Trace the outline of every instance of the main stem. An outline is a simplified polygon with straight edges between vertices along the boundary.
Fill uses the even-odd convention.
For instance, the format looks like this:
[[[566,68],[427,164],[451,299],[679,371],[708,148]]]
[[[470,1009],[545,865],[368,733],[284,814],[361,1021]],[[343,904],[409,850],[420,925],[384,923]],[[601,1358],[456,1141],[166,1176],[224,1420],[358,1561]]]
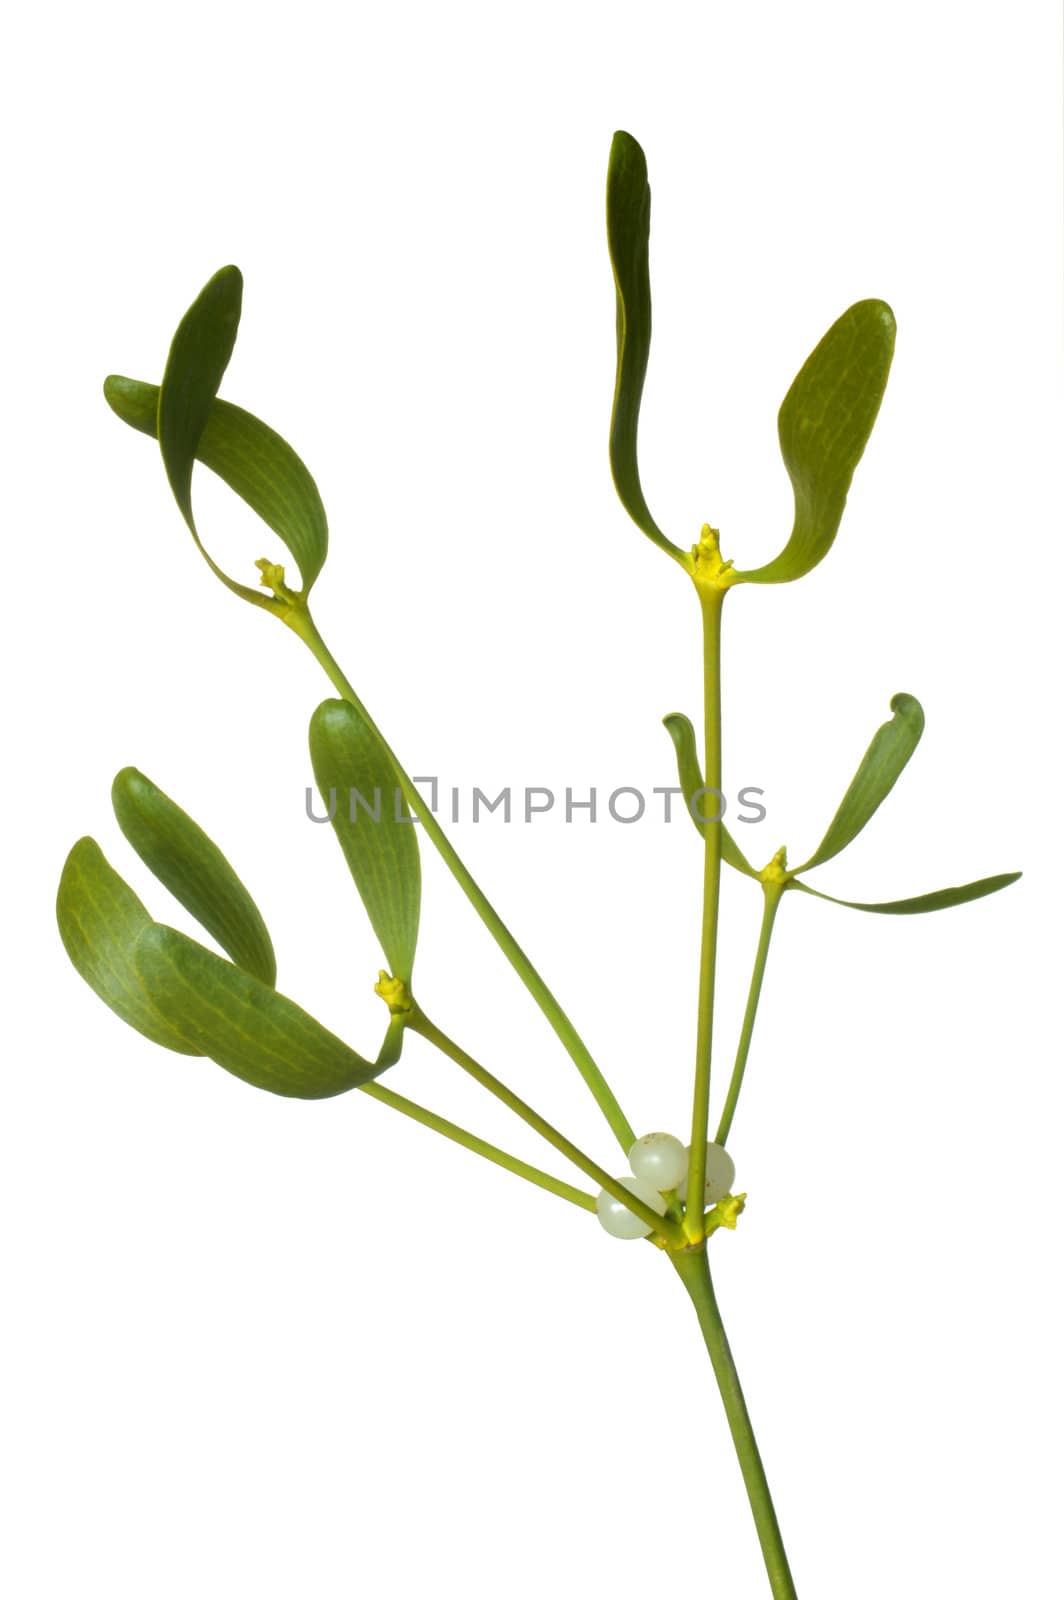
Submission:
[[[694,1305],[718,1385],[745,1484],[774,1600],[798,1600],[762,1461],[714,1291],[705,1245],[698,1249],[668,1253]]]
[[[637,1137],[598,1066],[575,1027],[531,961],[488,900],[450,842],[431,809],[409,777],[327,647],[305,605],[285,616],[287,623],[312,653],[342,697],[354,706],[381,743],[393,763],[402,794],[466,896],[540,1008],[594,1096],[622,1149],[627,1154]]]
[[[721,863],[721,824],[724,802],[722,792],[721,681],[721,615],[725,590],[715,586],[699,587],[703,623],[704,707],[704,783],[707,800],[717,815],[704,826],[703,914],[701,938],[695,1071],[687,1193],[693,1199],[684,1226],[693,1243],[702,1237],[703,1206],[698,1202],[704,1191],[709,1107]]]

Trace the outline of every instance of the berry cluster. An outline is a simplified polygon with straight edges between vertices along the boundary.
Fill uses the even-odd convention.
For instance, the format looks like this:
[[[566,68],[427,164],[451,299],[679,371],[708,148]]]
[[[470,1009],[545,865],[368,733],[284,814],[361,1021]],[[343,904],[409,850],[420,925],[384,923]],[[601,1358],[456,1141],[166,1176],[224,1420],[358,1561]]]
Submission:
[[[690,1149],[669,1133],[653,1132],[639,1138],[628,1153],[632,1176],[624,1175],[617,1180],[635,1196],[664,1217],[668,1203],[665,1197],[674,1193],[681,1202],[686,1200],[687,1176]],[[620,1201],[601,1189],[596,1199],[596,1212],[602,1227],[614,1237],[626,1239],[645,1238],[653,1230]],[[734,1162],[726,1150],[716,1143],[707,1143],[706,1150],[704,1205],[713,1205],[730,1193],[735,1175]]]

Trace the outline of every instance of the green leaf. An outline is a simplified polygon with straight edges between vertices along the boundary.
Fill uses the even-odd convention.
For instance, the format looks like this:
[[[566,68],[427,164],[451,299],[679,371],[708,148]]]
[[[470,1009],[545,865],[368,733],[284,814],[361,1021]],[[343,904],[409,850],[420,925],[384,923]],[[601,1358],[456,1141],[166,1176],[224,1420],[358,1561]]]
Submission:
[[[211,406],[196,448],[196,458],[236,492],[282,541],[298,565],[305,597],[322,569],[329,547],[326,516],[317,487],[303,461],[282,437],[253,414],[217,398]],[[115,414],[132,428],[156,439],[159,387],[113,374],[105,380],[104,395]]]
[[[349,702],[330,698],[317,707],[309,727],[310,750],[315,778],[358,891],[386,957],[392,976],[410,984],[418,931],[420,904],[420,862],[415,828],[400,794],[395,767],[379,736]]]
[[[135,949],[136,967],[158,1010],[205,1055],[244,1081],[276,1094],[305,1099],[318,1099],[340,1094],[376,1077],[379,1067],[365,1060],[287,997],[173,929],[154,923],[139,936]]]
[[[112,802],[121,831],[151,871],[242,968],[272,987],[276,978],[276,961],[268,931],[252,898],[218,847],[182,809],[136,769],[129,766],[117,774],[112,787]]]
[[[899,693],[889,702],[893,718],[878,729],[826,833],[813,855],[795,871],[800,873],[829,860],[840,852],[861,832],[893,787],[917,746],[924,730],[924,714],[918,701],[911,695]]]
[[[703,776],[698,759],[695,732],[689,719],[684,714],[674,713],[664,717],[664,725],[675,747],[679,779],[687,811],[696,829],[704,836],[706,822],[696,811],[697,802],[704,787]],[[722,822],[721,827],[721,854],[724,861],[733,868],[753,878],[758,877]]]
[[[917,914],[944,909],[978,899],[998,891],[1016,882],[1022,875],[1019,871],[985,878],[962,886],[949,888],[902,900],[879,903],[864,903],[839,899],[816,890],[803,883],[793,880],[788,886],[820,899],[849,908],[873,913],[899,915]]]
[[[63,868],[57,898],[56,911],[61,938],[73,965],[98,996],[125,1022],[153,1041],[182,1054],[195,1055],[201,1052],[158,1012],[146,992],[134,962],[136,940],[152,925],[152,918],[132,890],[112,868],[93,839],[85,836],[73,846]]]
[[[871,298],[854,304],[835,322],[803,365],[780,408],[778,427],[781,451],[795,494],[795,519],[789,542],[776,558],[756,570],[735,573],[738,580],[759,583],[789,582],[806,574],[822,560],[836,536],[854,471],[871,433],[887,382],[895,341],[895,321],[889,306]]]
[[[375,1075],[381,1073],[400,1059],[408,1020],[406,1014],[395,1014],[390,1016],[387,1032],[375,1064]]]
[[[233,580],[217,565],[202,544],[194,517],[191,496],[192,473],[200,440],[237,338],[242,298],[242,275],[234,265],[221,268],[208,282],[180,322],[174,335],[159,392],[157,433],[167,477],[186,524],[212,570],[231,591],[271,612],[278,609],[278,603],[255,589]]]
[[[637,449],[639,413],[651,342],[651,304],[649,267],[650,193],[645,156],[636,139],[621,130],[613,137],[607,175],[607,237],[616,290],[617,367],[609,443],[611,469],[618,496],[632,519],[651,540],[681,562],[683,555],[658,527],[647,506],[640,480]]]

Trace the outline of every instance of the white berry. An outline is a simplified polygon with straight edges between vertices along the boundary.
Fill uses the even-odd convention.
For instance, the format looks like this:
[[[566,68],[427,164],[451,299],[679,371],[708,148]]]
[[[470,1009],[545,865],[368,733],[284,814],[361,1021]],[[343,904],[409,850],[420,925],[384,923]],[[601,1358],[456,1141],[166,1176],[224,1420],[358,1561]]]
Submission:
[[[687,1154],[680,1140],[668,1133],[655,1132],[645,1135],[636,1141],[629,1153],[630,1166],[636,1177],[647,1180],[658,1191],[668,1191],[677,1187],[687,1170]]]
[[[732,1191],[735,1175],[735,1165],[729,1153],[720,1145],[711,1142],[706,1145],[706,1158],[704,1200],[707,1205],[714,1204]],[[679,1195],[682,1200],[686,1199],[686,1175],[679,1189]],[[689,1153],[689,1145],[685,1153],[685,1161]]]
[[[631,1211],[619,1200],[604,1190],[600,1190],[596,1200],[596,1212],[602,1227],[613,1237],[625,1239],[645,1238],[652,1231],[650,1226]],[[660,1195],[651,1182],[634,1176],[621,1176],[618,1182],[660,1215],[664,1215],[666,1207]]]

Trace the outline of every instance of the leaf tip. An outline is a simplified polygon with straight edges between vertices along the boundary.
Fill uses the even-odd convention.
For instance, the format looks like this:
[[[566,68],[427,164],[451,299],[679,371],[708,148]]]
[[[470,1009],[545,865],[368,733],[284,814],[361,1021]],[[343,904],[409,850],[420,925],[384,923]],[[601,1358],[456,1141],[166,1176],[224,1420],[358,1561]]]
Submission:
[[[626,130],[617,130],[613,135],[610,152],[610,165],[612,169],[624,165],[635,174],[645,178],[647,171],[645,154],[638,140]]]
[[[340,698],[330,697],[322,701],[312,713],[310,721],[311,732],[326,734],[349,724],[355,715],[354,710],[347,701]]]
[[[888,303],[878,298],[870,298],[857,303],[855,310],[861,310],[869,321],[878,321],[884,330],[893,338],[896,332],[896,320],[892,309]]]
[[[151,789],[155,786],[136,768],[132,766],[127,766],[120,770],[113,780],[111,789],[112,801],[124,794],[134,792],[138,789]]]
[[[62,906],[64,892],[71,875],[86,856],[99,857],[102,853],[95,839],[89,835],[83,835],[69,849],[63,863],[58,886],[56,907],[62,933],[64,920]]]
[[[221,302],[226,303],[238,312],[241,304],[244,279],[241,271],[235,264],[227,264],[216,271],[208,281],[201,293],[201,298],[209,295]]]
[[[128,420],[133,402],[137,391],[143,388],[137,381],[118,374],[110,374],[104,379],[102,390],[105,400],[113,412],[122,420]]]
[[[916,697],[906,692],[898,692],[891,698],[890,709],[893,714],[901,715],[911,720],[917,731],[917,738],[923,733],[926,721],[925,715],[922,705]]]

